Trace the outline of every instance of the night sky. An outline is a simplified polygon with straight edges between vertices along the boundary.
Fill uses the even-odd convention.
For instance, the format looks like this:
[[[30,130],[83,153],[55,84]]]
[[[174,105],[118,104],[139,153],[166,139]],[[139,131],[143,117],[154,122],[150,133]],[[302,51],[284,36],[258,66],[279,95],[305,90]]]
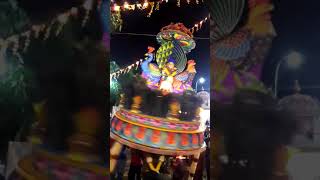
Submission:
[[[262,79],[265,83],[267,87],[273,86],[276,63],[283,57],[293,50],[297,51],[305,56],[305,63],[299,70],[290,70],[285,65],[281,66],[279,77],[279,96],[281,97],[292,93],[293,81],[297,79],[302,87],[302,93],[314,96],[320,99],[320,89],[311,88],[309,87],[320,86],[320,59],[320,51],[319,46],[320,38],[319,34],[320,30],[320,14],[317,9],[320,5],[320,1],[315,0],[301,1],[283,0],[274,1],[275,8],[272,14],[272,18],[277,34],[269,54],[266,58]],[[146,17],[148,11],[141,11],[137,10],[123,13],[123,18],[124,22],[122,32],[139,33],[157,34],[162,27],[172,22],[182,22],[188,27],[192,27],[192,25],[205,17],[208,13],[207,9],[202,5],[187,5],[182,2],[182,7],[178,8],[174,2],[160,6],[160,11],[155,11],[150,18]],[[111,44],[111,48],[112,58],[122,67],[130,64],[143,57],[148,45],[159,47],[156,41],[155,37],[121,35],[112,35]],[[210,65],[209,67],[209,40],[196,40],[197,46],[192,52],[188,54],[188,59],[194,58],[197,63],[197,79],[202,76],[209,80]],[[200,31],[194,34],[197,37],[209,37],[209,25],[206,23]],[[209,83],[206,83],[205,89],[209,88]]]
[[[184,1],[181,1],[181,8],[177,7],[175,2],[170,1],[173,3],[164,4],[160,5],[160,10],[154,12],[150,18],[147,17],[148,10],[140,11],[141,10],[130,11],[122,13],[123,25],[122,33],[127,33],[152,34],[156,35],[160,30],[163,27],[170,24],[171,22],[175,23],[179,22],[183,23],[187,28],[191,28],[196,23],[203,19],[208,15],[208,11],[202,3],[198,5],[194,3],[189,5]],[[111,52],[112,60],[116,61],[121,68],[131,64],[144,57],[144,55],[147,51],[147,46],[152,46],[157,49],[160,47],[156,40],[156,37],[141,36],[121,35],[113,34],[111,37]],[[203,77],[207,80],[204,85],[204,88],[208,90],[210,86],[209,80],[210,76],[210,70],[209,59],[210,55],[209,48],[209,40],[196,40],[196,48],[187,55],[187,59],[195,59],[196,63],[197,74],[194,80],[194,84],[197,79]],[[209,38],[209,20],[203,25],[202,29],[194,34],[195,37]],[[201,89],[201,86],[197,87]]]
[[[291,0],[279,0],[274,1],[275,9],[273,13],[273,22],[278,35],[274,40],[273,45],[265,65],[263,79],[269,88],[273,83],[276,64],[282,57],[292,50],[298,51],[305,56],[305,64],[298,70],[291,70],[284,66],[281,67],[279,75],[279,95],[282,96],[292,93],[293,82],[296,78],[302,87],[302,93],[314,96],[320,99],[320,89],[309,89],[307,87],[320,85],[320,50],[319,46],[320,38],[319,34],[320,30],[320,15],[319,11],[320,1],[316,0],[299,1]]]

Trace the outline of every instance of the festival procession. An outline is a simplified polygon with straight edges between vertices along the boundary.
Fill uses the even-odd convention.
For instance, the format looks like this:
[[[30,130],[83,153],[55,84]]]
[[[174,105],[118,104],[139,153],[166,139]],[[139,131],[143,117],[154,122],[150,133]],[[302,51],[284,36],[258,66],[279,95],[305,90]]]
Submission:
[[[265,0],[70,0],[1,0],[0,8],[0,180],[197,180],[314,180],[320,178],[320,96],[318,51],[320,24],[319,1]]]
[[[210,149],[209,145],[210,113],[210,68],[207,64],[209,60],[209,14],[203,3],[199,1],[181,2],[168,2],[164,1],[154,2],[146,2],[142,4],[133,4],[113,1],[111,5],[111,23],[113,27],[111,38],[110,85],[111,97],[115,98],[111,105],[112,110],[110,122],[110,174],[112,179],[210,179],[209,155]],[[189,14],[193,14],[192,19]]]

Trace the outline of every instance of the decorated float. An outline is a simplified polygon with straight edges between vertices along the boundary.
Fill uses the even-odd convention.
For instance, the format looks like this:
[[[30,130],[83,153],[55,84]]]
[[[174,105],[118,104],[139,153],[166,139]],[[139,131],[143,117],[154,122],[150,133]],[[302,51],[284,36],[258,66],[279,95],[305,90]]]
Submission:
[[[114,172],[117,163],[117,159],[123,147],[126,146],[143,152],[143,161],[144,165],[148,171],[160,174],[163,167],[173,157],[184,157],[191,160],[189,171],[189,179],[193,179],[200,154],[206,149],[206,145],[204,141],[204,134],[205,128],[202,124],[200,119],[201,105],[201,100],[192,89],[191,85],[196,72],[194,60],[187,60],[186,54],[196,47],[192,34],[182,23],[171,24],[161,29],[161,31],[157,36],[160,47],[156,52],[154,47],[148,47],[145,60],[141,64],[142,75],[136,81],[124,88],[124,93],[121,97],[120,104],[120,109],[116,112],[111,121],[110,137],[115,140],[110,150],[110,173]]]

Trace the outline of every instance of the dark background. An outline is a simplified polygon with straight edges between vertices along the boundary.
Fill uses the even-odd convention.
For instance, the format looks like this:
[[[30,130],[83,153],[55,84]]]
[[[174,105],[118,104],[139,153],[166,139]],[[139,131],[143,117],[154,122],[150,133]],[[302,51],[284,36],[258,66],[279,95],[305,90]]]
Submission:
[[[320,87],[320,62],[319,58],[320,52],[319,46],[320,38],[319,34],[320,30],[320,16],[318,8],[320,4],[320,1],[314,0],[301,1],[293,0],[283,0],[279,1],[273,1],[275,8],[272,14],[273,15],[272,19],[277,33],[277,37],[274,40],[270,53],[265,62],[263,76],[263,80],[269,88],[274,85],[274,77],[276,65],[278,61],[292,50],[299,52],[305,57],[303,66],[296,70],[290,70],[285,66],[281,66],[279,76],[278,86],[279,98],[292,93],[293,82],[298,79],[303,91],[300,93],[311,95],[320,98],[320,88],[315,88],[316,86]]]
[[[149,10],[144,10],[126,11],[122,13],[123,25],[122,33],[156,34],[159,33],[161,28],[172,23],[182,22],[187,28],[191,28],[194,24],[199,22],[207,16],[209,12],[205,7],[203,3],[197,5],[195,1],[189,5],[184,1],[181,1],[181,8],[177,7],[175,0],[168,3],[164,3],[160,5],[160,11],[154,11],[151,17],[147,17]],[[158,49],[159,45],[156,40],[157,37],[124,35],[112,34],[111,37],[111,54],[112,60],[116,61],[120,67],[125,67],[144,57],[144,55],[147,51],[147,46],[152,46]],[[198,39],[196,42],[196,48],[187,55],[187,59],[195,59],[196,63],[197,74],[194,80],[194,87],[197,79],[204,77],[207,81],[203,84],[204,89],[209,90],[210,84],[209,80],[210,76],[210,55],[209,48],[210,44],[208,39]],[[194,33],[194,37],[209,38],[210,29],[209,26],[209,21],[207,21],[198,32]],[[197,88],[202,88],[199,84]]]

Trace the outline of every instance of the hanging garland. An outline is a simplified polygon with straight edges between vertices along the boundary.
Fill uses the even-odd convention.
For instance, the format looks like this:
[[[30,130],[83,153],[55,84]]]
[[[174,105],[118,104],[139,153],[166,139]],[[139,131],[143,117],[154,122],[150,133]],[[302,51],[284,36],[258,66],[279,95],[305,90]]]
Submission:
[[[203,19],[198,23],[194,24],[195,25],[191,28],[190,29],[191,33],[198,32],[202,27],[204,23],[208,21],[209,18],[210,20],[210,13],[208,16]]]
[[[160,9],[160,5],[164,3],[168,3],[168,0],[162,0],[155,2],[150,2],[147,0],[145,0],[144,3],[136,3],[130,4],[127,2],[125,2],[121,5],[119,5],[111,1],[112,2],[111,7],[111,11],[120,11],[137,10],[135,9],[143,10],[147,9],[152,6],[151,11],[155,10],[159,10]],[[177,0],[177,6],[180,7],[181,5],[181,0]],[[199,0],[193,0],[197,3],[195,4],[200,4]],[[190,4],[191,2],[191,0],[187,0],[187,4]]]
[[[125,74],[129,72],[133,69],[135,68],[136,70],[142,62],[144,60],[140,59],[142,60],[137,61],[134,63],[128,66],[110,74],[110,79],[114,79],[118,78],[121,74]]]
[[[160,5],[164,3],[168,3],[168,0],[162,0],[155,2],[150,2],[147,0],[145,0],[144,3],[139,3],[129,4],[128,2],[124,2],[121,6],[113,2],[115,1],[111,1],[111,7],[110,5],[111,13],[111,19],[112,25],[115,27],[112,29],[121,31],[122,27],[123,21],[121,17],[121,12],[126,11],[143,10],[150,9],[147,15],[147,17],[151,17],[154,11],[159,11],[160,9]],[[181,4],[180,0],[177,0],[177,6],[181,8]],[[202,25],[203,21],[202,23],[197,25],[194,29],[197,29]],[[191,0],[187,0],[187,4],[191,4]],[[193,0],[197,3],[195,4],[199,4],[199,0]]]
[[[25,52],[26,52],[31,40],[31,38],[39,38],[39,34],[44,31],[44,40],[48,39],[53,34],[56,36],[58,36],[62,30],[65,24],[67,23],[70,16],[77,16],[78,14],[79,9],[84,9],[85,11],[85,15],[82,20],[82,26],[83,28],[86,24],[90,16],[90,12],[91,12],[93,8],[94,0],[86,0],[82,6],[80,7],[74,7],[67,11],[58,15],[48,24],[42,24],[32,25],[30,29],[26,31],[19,34],[15,34],[10,36],[6,38],[2,37],[0,37],[0,49],[5,50],[9,49],[10,47],[13,52],[13,54],[20,58],[18,51],[20,48]],[[53,33],[52,29],[53,25],[54,25],[58,24],[58,28]],[[96,8],[100,9],[101,3],[98,3],[98,7]]]
[[[120,75],[125,74],[129,72],[134,68],[137,69],[142,62],[144,60],[140,59],[142,60],[137,61],[134,63],[128,66],[110,74],[110,79],[115,79],[119,77]],[[192,28],[189,28],[189,30],[193,33],[199,31],[202,27],[202,26],[210,17],[210,15],[209,15],[206,17],[198,23],[195,23]],[[155,36],[157,35],[153,35],[151,36]]]

